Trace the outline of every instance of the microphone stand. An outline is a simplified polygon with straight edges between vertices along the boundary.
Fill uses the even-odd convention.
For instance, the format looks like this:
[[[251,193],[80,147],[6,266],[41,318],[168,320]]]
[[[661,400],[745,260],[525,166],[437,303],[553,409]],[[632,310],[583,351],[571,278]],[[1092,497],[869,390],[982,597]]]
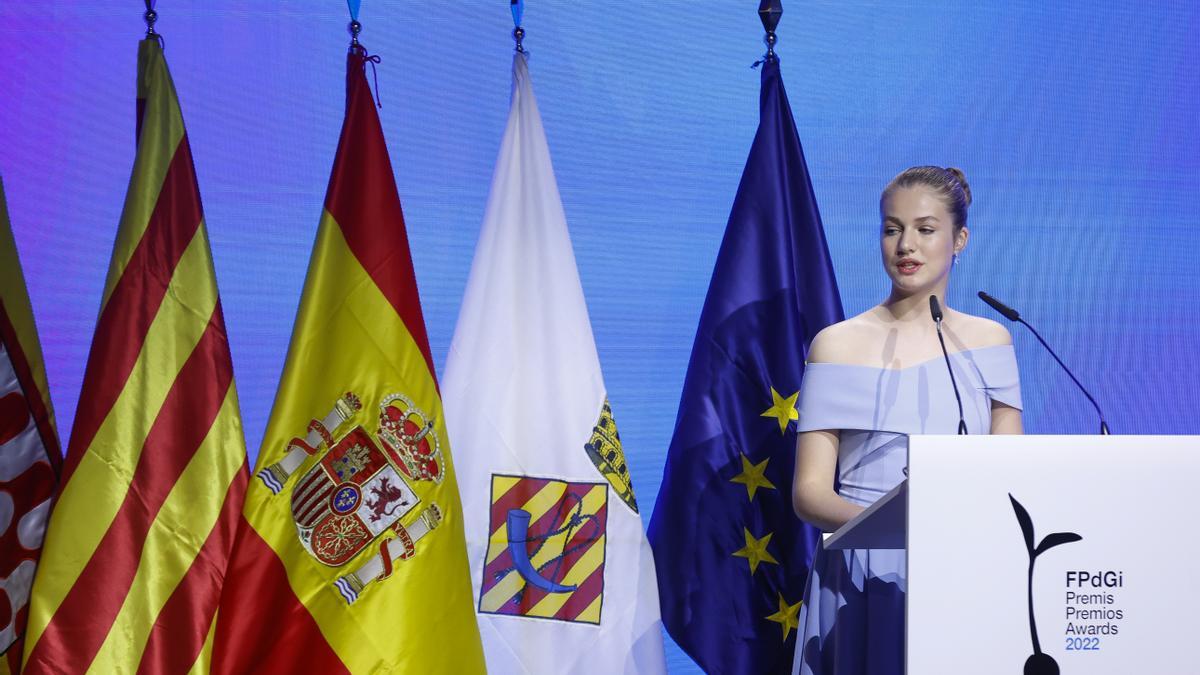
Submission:
[[[938,337],[955,395],[959,414],[958,435],[968,435],[961,398],[957,386],[945,344],[941,326],[943,315],[936,296],[932,295],[929,298],[930,311],[935,324]]]
[[[1019,318],[1016,321],[1025,325],[1062,368],[1090,402],[1096,410],[1100,420],[1101,428],[1100,435],[1110,435],[1110,431],[1102,413],[1096,401],[1084,387],[1035,329],[1023,319]]]
[[[1101,425],[1100,435],[1110,435],[1110,431],[1099,406],[1093,397],[1048,344],[1040,335],[1033,326],[1020,317],[1019,313],[983,291],[978,291],[978,297],[1009,320],[1022,324],[1033,334],[1091,403],[1099,416]]]

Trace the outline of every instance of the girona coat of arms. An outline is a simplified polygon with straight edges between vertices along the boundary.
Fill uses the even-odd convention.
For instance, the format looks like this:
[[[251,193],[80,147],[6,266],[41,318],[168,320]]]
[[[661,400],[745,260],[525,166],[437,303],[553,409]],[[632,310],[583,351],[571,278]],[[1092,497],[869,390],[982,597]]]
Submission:
[[[320,563],[341,568],[378,540],[380,553],[333,584],[349,604],[355,602],[367,584],[391,575],[394,559],[407,559],[416,553],[416,542],[440,523],[441,513],[435,502],[424,506],[413,485],[425,482],[440,483],[443,477],[443,459],[432,420],[402,393],[385,396],[379,405],[377,434],[354,422],[363,405],[352,391],[338,400],[327,416],[309,423],[307,436],[292,438],[283,459],[258,472],[258,476],[275,495],[282,492],[308,457],[317,459],[290,489],[290,509],[302,547]]]

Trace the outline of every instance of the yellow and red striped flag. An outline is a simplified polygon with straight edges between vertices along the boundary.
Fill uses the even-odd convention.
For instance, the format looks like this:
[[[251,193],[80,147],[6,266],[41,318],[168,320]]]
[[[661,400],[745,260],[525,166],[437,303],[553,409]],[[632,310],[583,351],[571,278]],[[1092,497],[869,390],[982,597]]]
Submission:
[[[475,673],[484,671],[483,655],[473,609],[460,500],[401,207],[379,118],[365,75],[366,52],[357,46],[348,56],[346,114],[283,375],[251,485],[223,597],[214,646],[214,671],[225,673]]]
[[[138,138],[137,151],[67,453],[61,488],[53,510],[32,598],[25,659],[25,673],[137,672],[176,673],[207,669],[210,635],[247,482],[246,455],[229,350],[191,154],[177,97],[159,42],[149,38],[140,42],[138,58]]]
[[[28,616],[28,601],[61,461],[61,453],[50,400],[42,355],[24,279],[8,217],[3,186],[0,181],[0,655],[0,673],[19,672],[23,644],[22,639]]]

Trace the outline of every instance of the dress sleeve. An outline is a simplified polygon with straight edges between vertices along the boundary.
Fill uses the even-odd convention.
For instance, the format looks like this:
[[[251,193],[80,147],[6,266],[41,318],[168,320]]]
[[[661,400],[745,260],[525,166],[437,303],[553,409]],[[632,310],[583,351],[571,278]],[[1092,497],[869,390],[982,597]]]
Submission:
[[[1020,387],[1020,380],[1014,348],[1011,344],[979,351],[979,370],[984,385],[983,389],[990,399],[1018,409],[1022,409],[1022,403]]]
[[[871,376],[872,369],[833,363],[812,363],[806,365],[798,403],[799,417],[796,428],[801,432],[819,430],[846,429],[868,429],[879,428],[871,407],[868,403],[875,399],[871,393],[875,383]]]

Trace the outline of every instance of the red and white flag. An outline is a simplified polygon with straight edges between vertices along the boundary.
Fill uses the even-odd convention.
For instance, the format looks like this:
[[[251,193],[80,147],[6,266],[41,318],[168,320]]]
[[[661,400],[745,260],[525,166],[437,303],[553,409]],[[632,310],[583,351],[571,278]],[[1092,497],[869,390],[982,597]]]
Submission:
[[[3,187],[0,182],[0,654],[4,655],[0,671],[19,672],[23,636],[28,615],[28,601],[61,461],[61,452],[55,427],[40,346],[7,212]]]

